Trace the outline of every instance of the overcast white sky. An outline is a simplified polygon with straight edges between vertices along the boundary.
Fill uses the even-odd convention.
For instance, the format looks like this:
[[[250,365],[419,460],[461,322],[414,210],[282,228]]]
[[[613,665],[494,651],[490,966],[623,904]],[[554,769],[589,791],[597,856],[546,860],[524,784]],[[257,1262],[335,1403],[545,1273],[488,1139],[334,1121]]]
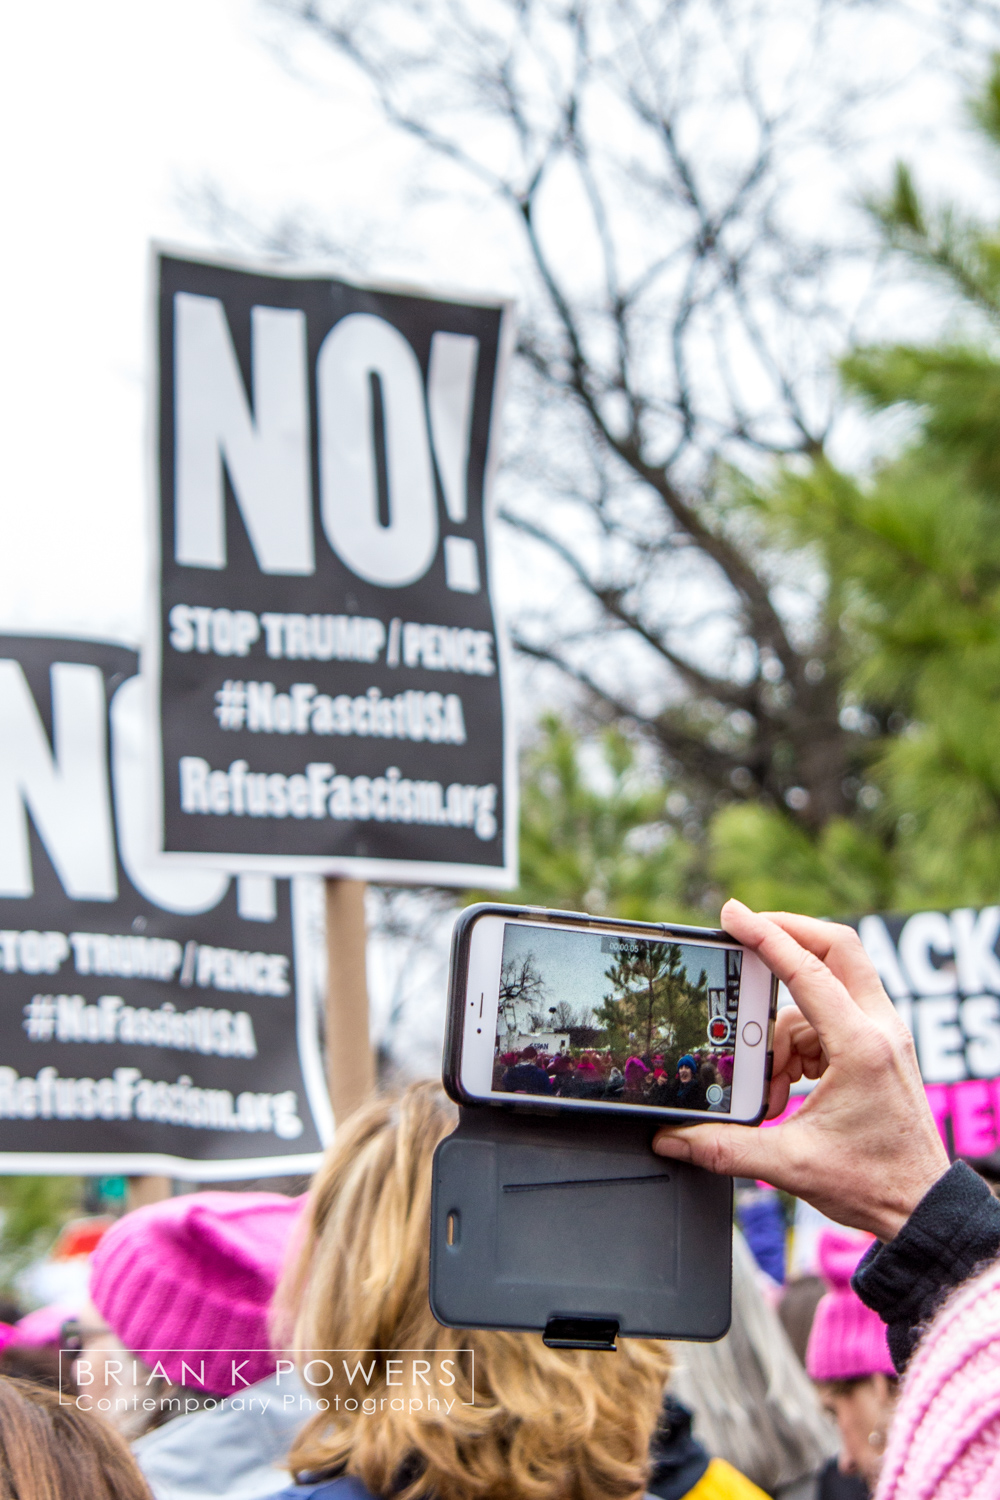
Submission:
[[[213,243],[183,206],[184,193],[210,181],[232,201],[263,217],[305,207],[334,235],[356,243],[371,229],[371,272],[510,293],[518,287],[508,241],[475,209],[439,203],[416,209],[405,198],[415,179],[413,149],[390,135],[347,67],[309,55],[310,83],[293,77],[267,44],[284,33],[256,0],[50,0],[43,6],[15,2],[0,8],[0,189],[5,228],[0,251],[0,628],[96,633],[139,643],[145,581],[145,325],[147,245],[154,236],[192,245]],[[897,151],[926,153],[929,127],[955,113],[949,90],[900,96],[898,142],[883,142],[878,169]]]
[[[345,69],[326,73],[332,87],[319,91],[292,78],[266,45],[274,26],[254,0],[53,0],[45,5],[11,4],[0,15],[0,179],[5,227],[0,254],[0,628],[96,633],[139,643],[144,582],[144,389],[147,244],[155,236],[191,245],[212,243],[182,206],[185,191],[213,181],[235,202],[263,215],[310,204],[333,233],[357,239],[378,206],[399,199],[409,149],[392,140]],[[413,266],[413,279],[433,280],[433,265]],[[382,245],[379,269],[384,273],[393,247]]]

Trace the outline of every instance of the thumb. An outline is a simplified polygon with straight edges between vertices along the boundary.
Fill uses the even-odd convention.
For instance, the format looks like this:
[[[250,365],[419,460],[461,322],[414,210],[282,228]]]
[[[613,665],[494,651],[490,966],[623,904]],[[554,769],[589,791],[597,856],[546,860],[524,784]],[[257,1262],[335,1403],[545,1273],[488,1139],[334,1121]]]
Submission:
[[[663,1129],[653,1139],[653,1149],[658,1155],[689,1163],[721,1175],[765,1180],[776,1187],[782,1187],[782,1134],[785,1126],[761,1129],[726,1123],[710,1124],[706,1123],[687,1127]]]

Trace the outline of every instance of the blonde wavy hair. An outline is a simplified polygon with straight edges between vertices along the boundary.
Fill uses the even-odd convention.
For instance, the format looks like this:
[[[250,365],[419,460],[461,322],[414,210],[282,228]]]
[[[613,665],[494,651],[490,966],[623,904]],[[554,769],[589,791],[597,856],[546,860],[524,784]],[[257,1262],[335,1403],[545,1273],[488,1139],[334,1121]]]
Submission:
[[[416,1084],[395,1099],[378,1097],[342,1126],[312,1186],[299,1249],[284,1278],[276,1303],[277,1336],[303,1370],[316,1351],[367,1351],[376,1368],[363,1396],[374,1399],[348,1413],[342,1402],[355,1396],[341,1360],[329,1359],[334,1377],[316,1393],[330,1400],[330,1410],[315,1413],[296,1437],[288,1462],[296,1474],[348,1473],[360,1479],[374,1495],[404,1500],[626,1500],[645,1491],[650,1446],[671,1365],[669,1346],[656,1341],[624,1340],[615,1354],[548,1349],[538,1334],[447,1329],[434,1320],[427,1301],[432,1156],[437,1143],[455,1127],[457,1111],[435,1084]],[[394,1412],[384,1394],[398,1398],[397,1379],[388,1387],[386,1364],[395,1351],[420,1351],[425,1358],[452,1357],[456,1384],[447,1394],[456,1401],[449,1413],[405,1398]],[[475,1401],[473,1405],[468,1361],[454,1355],[474,1349]]]

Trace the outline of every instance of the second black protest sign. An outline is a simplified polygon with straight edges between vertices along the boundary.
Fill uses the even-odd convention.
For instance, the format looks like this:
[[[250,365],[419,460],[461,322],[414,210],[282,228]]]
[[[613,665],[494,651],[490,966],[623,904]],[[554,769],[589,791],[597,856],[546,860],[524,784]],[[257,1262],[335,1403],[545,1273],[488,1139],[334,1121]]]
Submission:
[[[310,877],[275,881],[255,875],[235,881],[213,870],[169,869],[142,855],[147,781],[136,654],[112,643],[5,635],[0,646],[0,1172],[159,1172],[196,1181],[308,1172],[317,1166],[332,1125],[317,1037],[315,900],[320,882]]]

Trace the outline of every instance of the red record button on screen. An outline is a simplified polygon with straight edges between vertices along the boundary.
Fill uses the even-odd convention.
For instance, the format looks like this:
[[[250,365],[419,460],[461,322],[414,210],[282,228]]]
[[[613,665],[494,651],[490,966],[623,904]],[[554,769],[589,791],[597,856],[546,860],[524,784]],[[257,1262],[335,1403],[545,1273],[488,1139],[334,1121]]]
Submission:
[[[729,1021],[724,1017],[717,1016],[710,1021],[708,1027],[708,1036],[710,1041],[717,1045],[725,1043],[729,1038],[731,1029]]]

